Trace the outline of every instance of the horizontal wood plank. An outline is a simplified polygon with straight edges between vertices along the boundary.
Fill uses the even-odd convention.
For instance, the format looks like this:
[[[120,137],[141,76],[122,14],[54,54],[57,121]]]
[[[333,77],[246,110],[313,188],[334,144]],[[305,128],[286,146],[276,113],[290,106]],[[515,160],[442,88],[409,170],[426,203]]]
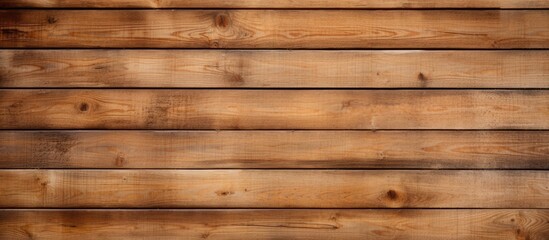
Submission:
[[[134,239],[138,238],[171,239],[181,238],[188,239],[297,239],[307,240],[330,239],[406,239],[451,240],[474,239],[512,240],[519,239],[544,240],[549,234],[549,210],[519,210],[515,209],[495,210],[375,210],[164,210],[22,210],[0,210],[0,239],[98,239]]]
[[[465,10],[431,10],[427,11],[407,10],[350,10],[346,11],[332,10],[178,10],[171,11],[121,10],[104,11],[97,10],[0,10],[0,47],[19,48],[75,48],[260,48],[429,48],[433,49],[448,48],[549,48],[549,12],[542,10],[523,11],[519,10],[500,11],[494,10],[475,11]]]
[[[335,51],[289,51],[183,50],[179,51],[169,50],[0,50],[0,87],[14,88],[21,87],[32,88],[49,87],[134,87],[237,88],[409,88],[549,88],[549,51]]]
[[[474,90],[325,90],[0,90],[0,128],[5,129],[549,129],[549,95],[547,90],[492,90],[488,91]]]
[[[421,168],[498,169],[502,168],[517,169],[549,169],[549,132],[544,131],[346,131],[151,131],[0,131],[0,168]]]
[[[420,171],[416,170],[0,170],[0,207],[9,208],[175,208],[549,208],[549,171],[491,171],[449,170]]]
[[[212,0],[102,0],[88,0],[84,1],[70,0],[1,0],[0,7],[52,8],[405,8],[500,8],[504,9],[509,8],[549,8],[549,0],[477,0],[473,1],[463,0],[443,0],[429,1],[407,0],[336,0],[301,0],[297,1],[291,0],[279,0],[275,1],[259,0],[232,0],[228,1]]]

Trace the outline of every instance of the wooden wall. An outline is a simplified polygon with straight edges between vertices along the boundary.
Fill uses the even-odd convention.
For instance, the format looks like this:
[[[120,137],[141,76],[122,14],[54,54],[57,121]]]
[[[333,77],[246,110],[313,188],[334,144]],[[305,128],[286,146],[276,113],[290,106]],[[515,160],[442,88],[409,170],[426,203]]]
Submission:
[[[549,0],[122,0],[0,0],[0,181],[0,239],[517,239],[548,240],[549,232]]]

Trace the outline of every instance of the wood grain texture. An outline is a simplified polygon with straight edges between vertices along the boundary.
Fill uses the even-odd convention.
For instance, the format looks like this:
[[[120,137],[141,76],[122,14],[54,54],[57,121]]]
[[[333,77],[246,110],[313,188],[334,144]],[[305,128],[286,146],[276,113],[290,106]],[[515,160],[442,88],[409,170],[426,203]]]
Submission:
[[[318,90],[0,90],[0,128],[5,129],[549,129],[549,94],[543,90],[522,91],[514,90],[492,90],[488,91],[472,90]]]
[[[0,0],[0,239],[402,239],[491,239],[548,240],[549,232],[549,0],[184,0]]]
[[[171,11],[117,10],[108,11],[94,10],[6,10],[0,12],[0,47],[19,48],[69,48],[73,47],[84,48],[291,48],[472,48],[549,48],[549,12],[542,10],[523,11],[519,10],[500,11],[442,10],[425,11],[409,10],[350,10],[346,11],[332,10],[178,10]]]
[[[549,169],[549,132],[544,131],[341,131],[146,131],[0,131],[0,168],[416,168],[503,169]]]
[[[401,8],[405,9],[410,8],[499,8],[503,9],[510,8],[549,8],[549,1],[545,0],[477,0],[473,1],[461,0],[386,0],[381,1],[377,0],[301,0],[297,1],[291,0],[279,0],[275,1],[259,0],[232,0],[228,1],[210,0],[105,0],[88,0],[84,1],[78,0],[1,0],[0,7],[54,8],[352,8]]]
[[[549,234],[549,210],[520,210],[516,209],[496,210],[382,210],[375,210],[171,210],[167,211],[159,210],[0,210],[0,239],[98,239],[152,238],[157,239],[289,239],[317,240],[322,239],[405,239],[446,240],[478,239],[509,240],[523,239],[544,240]]]
[[[52,87],[124,87],[247,88],[445,88],[549,88],[549,51],[348,51],[313,51],[307,50],[287,51],[191,50],[176,51],[172,50],[0,50],[0,87],[10,88],[25,87],[29,88]]]
[[[549,171],[496,171],[442,170],[427,171],[409,170],[0,170],[0,207],[7,208],[173,208],[549,208]]]

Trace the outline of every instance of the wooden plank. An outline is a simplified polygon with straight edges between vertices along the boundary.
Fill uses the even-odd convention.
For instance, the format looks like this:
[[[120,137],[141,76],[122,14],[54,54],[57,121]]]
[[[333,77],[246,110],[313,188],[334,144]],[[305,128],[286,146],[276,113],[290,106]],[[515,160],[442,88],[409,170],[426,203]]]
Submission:
[[[98,239],[134,239],[138,238],[171,239],[299,239],[307,240],[330,239],[414,239],[439,240],[483,239],[503,240],[520,239],[542,240],[549,235],[549,210],[520,210],[516,209],[494,210],[487,209],[471,210],[379,210],[307,210],[134,210],[0,210],[0,239]]]
[[[432,171],[404,170],[0,170],[0,207],[7,208],[217,208],[549,208],[549,171],[520,171],[436,170]]]
[[[1,0],[0,7],[54,8],[405,8],[500,8],[504,9],[509,8],[549,8],[549,1],[545,0],[477,0],[473,1],[463,0],[438,0],[434,1],[402,0],[339,0],[335,1],[331,0],[279,0],[275,1],[259,0],[232,0],[228,1],[210,0],[164,0],[160,1],[156,0],[88,0],[84,1],[70,0]]]
[[[549,132],[544,131],[341,131],[146,131],[0,131],[0,168],[428,168],[483,169],[487,168],[532,169],[549,169]]]
[[[488,91],[474,90],[313,90],[0,90],[0,128],[5,129],[549,129],[549,94],[544,90],[492,90]]]
[[[31,47],[52,48],[95,48],[99,47],[108,48],[433,48],[549,48],[549,12],[544,10],[523,11],[519,10],[500,11],[494,10],[477,11],[465,10],[434,10],[430,11],[402,10],[370,11],[366,10],[316,10],[161,10],[157,11],[135,10],[114,10],[110,11],[92,10],[69,11],[65,10],[0,10],[0,47],[19,48]]]
[[[0,87],[8,88],[27,87],[135,87],[236,88],[374,88],[549,88],[549,51],[307,51],[292,51],[184,50],[180,51],[166,50],[0,50]]]

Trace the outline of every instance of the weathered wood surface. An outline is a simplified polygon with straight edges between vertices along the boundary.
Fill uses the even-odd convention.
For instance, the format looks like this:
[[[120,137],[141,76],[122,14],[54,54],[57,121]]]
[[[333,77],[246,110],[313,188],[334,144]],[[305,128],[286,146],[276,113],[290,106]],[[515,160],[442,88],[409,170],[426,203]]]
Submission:
[[[0,50],[0,87],[10,88],[25,87],[29,88],[52,87],[131,87],[240,88],[549,88],[549,51],[507,51],[503,50],[495,51],[317,51],[305,50],[287,51],[283,50],[257,51],[222,50],[18,50]]]
[[[83,131],[0,131],[0,168],[406,168],[511,169],[549,169],[549,131],[344,131],[145,131]]]
[[[7,208],[157,208],[549,208],[549,171],[529,171],[427,170],[115,170],[0,170],[0,207]]]
[[[545,10],[533,10],[529,11],[515,10],[504,11],[490,10],[477,11],[465,10],[431,10],[427,11],[407,10],[350,10],[346,11],[330,10],[162,10],[155,11],[139,10],[5,10],[0,12],[0,47],[7,48],[187,48],[402,48],[496,48],[500,49],[513,48],[549,48],[549,12]]]
[[[520,239],[543,240],[549,235],[549,210],[520,210],[516,209],[494,210],[376,210],[167,210],[5,210],[0,210],[0,239],[61,239],[65,238],[76,239],[110,239],[143,238],[166,239],[182,238],[187,239],[301,239],[306,240],[329,239],[412,239],[445,240],[477,239],[510,240]]]
[[[303,90],[0,90],[0,128],[5,129],[549,129],[549,95],[546,90],[492,90],[488,91],[474,90]]]
[[[510,239],[547,240],[549,236],[549,20],[549,0],[213,0],[0,0],[0,211],[0,239],[404,239]]]
[[[465,0],[438,0],[434,1],[418,0],[338,0],[278,0],[274,1],[262,0],[230,0],[226,1],[214,0],[88,0],[84,1],[78,0],[1,0],[0,7],[55,8],[351,8],[400,8],[404,9],[413,8],[499,8],[503,9],[512,8],[549,8],[549,0],[477,0],[473,1]]]

